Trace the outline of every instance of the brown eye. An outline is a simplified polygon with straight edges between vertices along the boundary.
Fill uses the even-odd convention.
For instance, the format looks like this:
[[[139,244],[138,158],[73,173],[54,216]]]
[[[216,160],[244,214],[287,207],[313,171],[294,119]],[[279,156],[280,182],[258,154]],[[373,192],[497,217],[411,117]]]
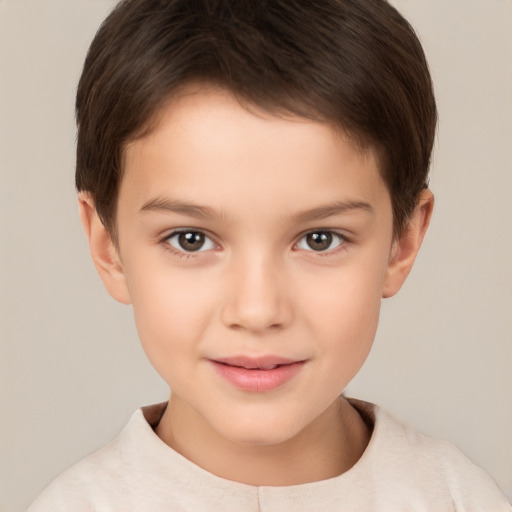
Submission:
[[[321,232],[317,233],[312,233],[308,234],[306,238],[308,246],[315,251],[323,251],[328,249],[331,245],[333,237],[331,233],[325,232]]]
[[[202,233],[192,232],[184,233],[179,234],[178,238],[178,242],[181,248],[186,251],[196,251],[201,249],[204,244],[204,236]]]
[[[319,252],[323,252],[334,249],[344,242],[342,235],[329,231],[314,231],[305,235],[298,243],[298,248],[311,251]]]
[[[174,248],[183,252],[197,252],[211,249],[215,246],[212,240],[203,233],[199,231],[181,231],[173,233],[166,241]]]

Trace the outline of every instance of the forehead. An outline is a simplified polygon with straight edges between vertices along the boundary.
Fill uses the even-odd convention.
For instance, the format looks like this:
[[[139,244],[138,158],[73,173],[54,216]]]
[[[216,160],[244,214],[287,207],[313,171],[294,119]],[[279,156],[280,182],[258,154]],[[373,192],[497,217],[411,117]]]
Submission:
[[[386,201],[388,194],[379,171],[374,150],[362,148],[343,132],[330,124],[290,115],[275,115],[251,105],[243,104],[228,91],[217,88],[185,88],[170,99],[161,109],[150,132],[127,146],[125,156],[125,170],[120,192],[120,201],[127,197],[128,191],[139,196],[139,200],[168,195],[172,197],[182,193],[189,202],[199,195],[204,199],[215,202],[221,191],[225,207],[258,196],[260,203],[277,204],[287,195],[290,202],[308,207],[308,203],[328,199],[351,200],[377,203],[381,195]]]

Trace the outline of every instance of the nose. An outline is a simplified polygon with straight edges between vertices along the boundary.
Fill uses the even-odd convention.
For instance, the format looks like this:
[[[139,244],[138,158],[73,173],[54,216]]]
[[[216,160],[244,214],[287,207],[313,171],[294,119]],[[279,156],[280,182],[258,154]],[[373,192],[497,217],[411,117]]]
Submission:
[[[290,324],[293,314],[291,295],[284,269],[270,259],[253,255],[242,259],[232,265],[228,271],[230,275],[222,311],[222,319],[225,325],[232,329],[243,330],[254,333],[260,333],[270,330],[276,330],[285,328]]]

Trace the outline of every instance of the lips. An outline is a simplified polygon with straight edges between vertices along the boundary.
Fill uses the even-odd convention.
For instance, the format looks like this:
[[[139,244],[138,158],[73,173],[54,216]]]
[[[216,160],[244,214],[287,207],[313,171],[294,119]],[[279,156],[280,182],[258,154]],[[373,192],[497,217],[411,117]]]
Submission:
[[[226,358],[216,359],[215,362],[227,365],[248,369],[253,369],[268,370],[273,369],[276,367],[295,363],[300,361],[275,356],[269,355],[270,356],[253,357],[243,356]]]
[[[210,360],[218,374],[235,387],[245,391],[258,392],[266,392],[282,386],[296,376],[301,370],[305,362],[302,360],[293,360],[274,356],[254,357],[240,356]]]

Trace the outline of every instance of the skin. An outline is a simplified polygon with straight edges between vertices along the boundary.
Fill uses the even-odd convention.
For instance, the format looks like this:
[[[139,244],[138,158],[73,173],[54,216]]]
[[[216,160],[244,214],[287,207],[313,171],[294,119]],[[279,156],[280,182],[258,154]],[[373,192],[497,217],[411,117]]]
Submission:
[[[357,462],[369,441],[370,431],[353,407],[340,395],[366,359],[374,339],[382,298],[396,294],[410,270],[430,220],[434,196],[427,190],[422,195],[408,225],[398,238],[394,237],[391,200],[372,150],[364,152],[332,126],[299,118],[284,118],[241,106],[233,96],[224,90],[200,88],[175,96],[162,111],[156,128],[148,135],[131,143],[126,150],[125,171],[120,189],[117,215],[118,241],[115,245],[97,216],[92,198],[85,192],[79,198],[81,217],[95,263],[109,293],[121,303],[132,304],[142,345],[151,363],[173,390],[169,405],[156,431],[161,439],[193,462],[221,477],[253,485],[290,485],[325,479],[341,474]],[[242,390],[221,376],[211,361],[226,357],[271,355],[304,362],[295,376],[279,387],[263,392]],[[206,234],[205,243],[198,251],[185,251],[175,230]],[[327,234],[331,244],[326,248],[310,247],[311,233]]]

